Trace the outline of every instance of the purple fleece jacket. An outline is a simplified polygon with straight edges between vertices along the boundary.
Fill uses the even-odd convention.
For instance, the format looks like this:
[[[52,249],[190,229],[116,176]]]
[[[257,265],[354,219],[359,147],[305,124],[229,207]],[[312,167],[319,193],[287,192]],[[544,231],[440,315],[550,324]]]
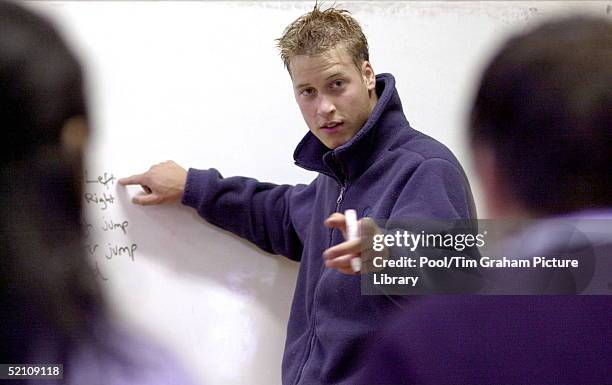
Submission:
[[[324,250],[343,241],[341,232],[323,227],[323,222],[330,214],[350,208],[356,209],[359,217],[394,220],[413,218],[455,219],[475,217],[471,192],[465,174],[453,154],[442,144],[411,127],[405,118],[392,74],[379,74],[376,89],[379,99],[367,122],[349,142],[333,150],[328,149],[309,131],[294,152],[295,163],[305,169],[318,172],[318,177],[309,185],[277,185],[243,177],[223,178],[216,169],[202,170],[190,169],[182,202],[196,209],[201,216],[211,223],[247,239],[266,251],[301,262],[289,320],[282,369],[283,385],[353,384],[357,370],[356,358],[368,337],[381,327],[381,321],[398,308],[387,296],[361,296],[359,276],[346,275],[324,267],[322,256]]]

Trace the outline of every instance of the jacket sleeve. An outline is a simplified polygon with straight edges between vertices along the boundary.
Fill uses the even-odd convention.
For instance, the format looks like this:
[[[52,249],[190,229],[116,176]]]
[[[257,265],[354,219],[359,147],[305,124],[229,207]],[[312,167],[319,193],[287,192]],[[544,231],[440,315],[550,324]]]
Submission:
[[[300,261],[304,243],[300,238],[298,229],[307,216],[303,212],[298,214],[300,207],[304,208],[314,197],[315,185],[280,185],[260,182],[255,179],[242,177],[223,178],[216,169],[200,170],[189,169],[184,193],[182,197],[182,203],[196,209],[200,216],[212,224],[246,239],[268,252],[285,256],[293,260]]]

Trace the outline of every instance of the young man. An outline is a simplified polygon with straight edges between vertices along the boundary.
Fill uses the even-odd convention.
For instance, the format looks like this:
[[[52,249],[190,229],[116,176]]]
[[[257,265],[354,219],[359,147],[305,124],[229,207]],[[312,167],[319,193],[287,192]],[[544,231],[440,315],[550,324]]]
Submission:
[[[531,218],[534,222],[506,243],[502,254],[525,258],[541,256],[572,257],[591,272],[589,279],[559,271],[559,275],[572,285],[575,293],[600,295],[459,296],[424,300],[397,316],[364,352],[363,373],[357,384],[612,384],[612,197],[612,22],[606,18],[574,18],[549,22],[510,39],[495,57],[483,76],[472,112],[470,127],[475,160],[482,180],[491,218]],[[546,289],[553,287],[552,280],[541,282]]]
[[[180,199],[211,223],[247,239],[266,251],[282,255],[301,263],[288,326],[283,365],[282,384],[353,384],[357,368],[355,358],[366,338],[381,327],[382,320],[397,307],[387,296],[360,296],[360,277],[351,270],[350,259],[360,253],[360,240],[343,241],[344,217],[340,213],[349,208],[356,209],[360,218],[392,219],[429,218],[448,219],[474,217],[472,196],[464,173],[452,153],[437,141],[411,128],[403,113],[393,77],[389,74],[375,74],[369,59],[367,42],[359,25],[345,10],[329,9],[323,11],[317,7],[289,25],[278,42],[282,57],[291,77],[297,102],[310,131],[297,146],[294,155],[297,166],[320,173],[310,185],[276,185],[242,177],[223,178],[216,169],[187,171],[170,161],[153,167],[148,172],[121,180],[121,184],[142,184],[151,189],[152,193],[134,198],[137,204],[156,204]]]

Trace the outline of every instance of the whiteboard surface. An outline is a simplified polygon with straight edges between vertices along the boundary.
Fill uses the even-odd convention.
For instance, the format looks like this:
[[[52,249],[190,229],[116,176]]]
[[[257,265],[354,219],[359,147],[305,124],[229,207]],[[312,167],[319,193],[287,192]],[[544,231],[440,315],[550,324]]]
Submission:
[[[149,166],[171,158],[185,167],[220,169],[224,176],[245,175],[276,183],[309,183],[316,175],[293,166],[292,152],[307,128],[294,101],[290,79],[281,62],[274,41],[291,21],[311,9],[313,2],[71,2],[30,2],[31,6],[54,18],[84,63],[87,71],[94,132],[88,153],[85,209],[92,233],[88,239],[92,259],[96,263],[117,320],[148,334],[173,351],[199,384],[280,384],[280,367],[286,327],[298,264],[261,252],[236,237],[206,224],[193,210],[176,204],[162,207],[138,207],[129,202],[139,189],[118,187],[114,179],[145,171]],[[375,72],[391,72],[396,78],[405,113],[412,126],[445,143],[457,155],[469,174],[481,214],[483,209],[463,138],[465,116],[480,70],[498,44],[511,32],[553,15],[574,11],[609,14],[612,1],[407,2],[339,2],[361,22],[370,45],[370,56]]]

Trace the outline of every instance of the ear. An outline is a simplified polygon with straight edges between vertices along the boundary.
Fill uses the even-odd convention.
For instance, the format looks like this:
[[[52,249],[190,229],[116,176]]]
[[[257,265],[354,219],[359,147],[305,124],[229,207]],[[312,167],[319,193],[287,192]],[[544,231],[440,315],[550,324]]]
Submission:
[[[88,128],[85,117],[81,116],[76,116],[67,120],[64,124],[61,130],[61,143],[64,150],[70,154],[80,154],[84,150],[88,137]]]
[[[361,69],[361,73],[364,81],[364,85],[365,83],[369,92],[375,89],[376,85],[376,79],[374,71],[372,66],[370,62],[365,60],[362,64]]]
[[[474,143],[472,149],[474,166],[480,181],[480,186],[484,195],[487,216],[492,218],[499,217],[504,211],[505,202],[504,191],[500,188],[502,183],[496,167],[496,162],[494,152],[489,146],[483,143]]]
[[[493,149],[484,143],[474,143],[472,149],[474,166],[480,181],[480,186],[484,195],[486,211],[486,216],[490,218],[511,218],[526,217],[528,215],[514,197],[509,186],[512,181],[507,179],[504,175],[508,175],[500,170]]]

